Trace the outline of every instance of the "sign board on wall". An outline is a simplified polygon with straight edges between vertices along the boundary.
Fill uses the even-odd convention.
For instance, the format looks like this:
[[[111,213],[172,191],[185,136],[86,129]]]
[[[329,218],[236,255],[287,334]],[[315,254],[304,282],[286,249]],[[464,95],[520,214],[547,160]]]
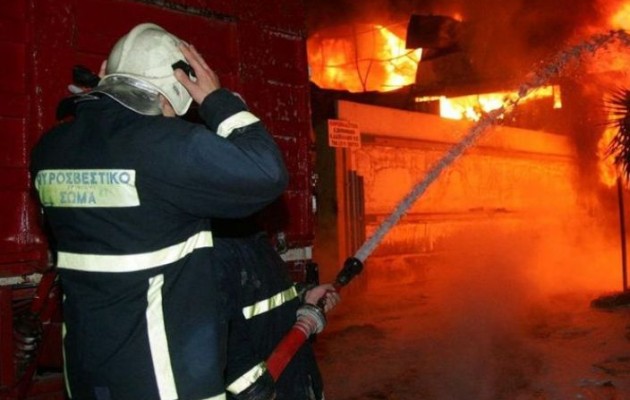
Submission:
[[[360,132],[357,124],[342,120],[328,119],[328,130],[329,146],[334,147],[357,148],[361,147],[361,141]]]

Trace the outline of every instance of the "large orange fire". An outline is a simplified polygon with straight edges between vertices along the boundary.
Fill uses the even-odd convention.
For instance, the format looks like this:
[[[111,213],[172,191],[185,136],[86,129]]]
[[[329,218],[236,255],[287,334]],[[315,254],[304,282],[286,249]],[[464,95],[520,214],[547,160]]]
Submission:
[[[397,89],[403,86],[413,84],[416,78],[417,66],[421,59],[422,49],[410,50],[405,48],[405,43],[399,36],[387,27],[381,25],[365,26],[353,25],[350,31],[341,32],[320,32],[310,37],[307,44],[310,69],[312,81],[322,88],[345,90],[352,92],[379,91],[383,92]],[[498,92],[451,98],[441,96],[437,98],[417,98],[416,102],[440,100],[440,115],[445,118],[478,121],[483,114],[502,107],[507,99],[514,99],[518,93]],[[553,96],[555,109],[561,107],[559,86],[547,86],[533,91],[519,101],[521,102]]]
[[[381,25],[365,26],[352,25],[351,31],[347,31],[339,35],[333,35],[322,32],[311,36],[307,43],[311,80],[319,86],[328,89],[339,89],[353,92],[376,91],[391,91],[414,82],[418,63],[421,57],[422,49],[411,50],[406,49],[404,41],[389,28]]]

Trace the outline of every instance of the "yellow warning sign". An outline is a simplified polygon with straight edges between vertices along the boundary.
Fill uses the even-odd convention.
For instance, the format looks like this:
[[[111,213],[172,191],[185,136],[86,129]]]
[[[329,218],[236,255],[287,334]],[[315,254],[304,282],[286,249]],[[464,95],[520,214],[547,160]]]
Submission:
[[[347,121],[328,119],[328,130],[329,146],[334,147],[357,148],[361,148],[361,139],[358,125]]]

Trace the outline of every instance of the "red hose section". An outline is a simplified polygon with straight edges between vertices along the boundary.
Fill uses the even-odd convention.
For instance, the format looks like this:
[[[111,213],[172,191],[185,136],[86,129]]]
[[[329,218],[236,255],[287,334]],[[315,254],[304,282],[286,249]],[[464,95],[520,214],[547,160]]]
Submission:
[[[275,381],[276,381],[290,361],[309,336],[304,331],[302,327],[297,322],[276,347],[266,362],[268,371],[269,371]]]
[[[274,380],[276,382],[290,361],[311,334],[315,333],[315,323],[306,319],[302,319],[297,321],[291,329],[278,344],[266,361],[267,368]],[[343,286],[337,281],[332,284],[338,293]],[[319,305],[323,310],[323,303]]]
[[[306,341],[316,330],[316,323],[306,318],[302,318],[295,323],[289,332],[282,338],[267,360],[267,369],[276,382],[295,354]],[[336,291],[340,293],[342,286],[338,277],[333,284]],[[320,301],[318,305],[324,310],[324,296]]]

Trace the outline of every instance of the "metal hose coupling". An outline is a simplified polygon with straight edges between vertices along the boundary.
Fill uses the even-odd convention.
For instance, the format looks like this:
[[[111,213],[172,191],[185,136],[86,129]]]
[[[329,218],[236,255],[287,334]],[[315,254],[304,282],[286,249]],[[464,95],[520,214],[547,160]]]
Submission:
[[[313,334],[317,334],[323,331],[326,325],[326,318],[323,310],[316,306],[311,304],[303,304],[297,311],[297,321],[294,326],[299,329],[308,337]]]

